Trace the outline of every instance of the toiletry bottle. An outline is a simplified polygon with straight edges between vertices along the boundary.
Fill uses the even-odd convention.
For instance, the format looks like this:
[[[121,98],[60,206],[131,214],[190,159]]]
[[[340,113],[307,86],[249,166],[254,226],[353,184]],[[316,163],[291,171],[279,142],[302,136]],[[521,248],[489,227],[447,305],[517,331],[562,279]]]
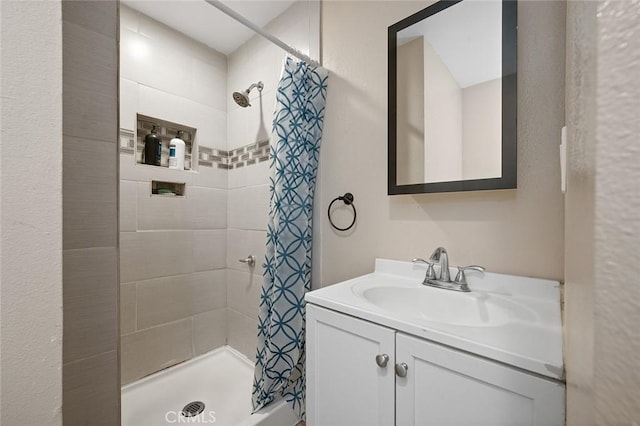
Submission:
[[[185,156],[185,143],[182,138],[183,131],[178,131],[176,137],[170,141],[169,169],[184,170]]]
[[[162,145],[160,137],[157,136],[157,126],[154,124],[151,133],[147,134],[145,138],[144,151],[144,163],[147,164],[159,166],[161,165],[161,159]]]

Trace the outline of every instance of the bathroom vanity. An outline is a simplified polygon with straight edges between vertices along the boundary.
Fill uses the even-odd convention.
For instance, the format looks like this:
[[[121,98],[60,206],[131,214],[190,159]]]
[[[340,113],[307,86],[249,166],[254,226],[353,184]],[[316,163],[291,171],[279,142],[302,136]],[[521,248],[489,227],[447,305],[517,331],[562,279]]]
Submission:
[[[358,425],[402,426],[417,425],[563,425],[565,421],[565,389],[563,381],[562,336],[559,282],[489,273],[468,275],[468,283],[471,291],[467,293],[422,286],[427,267],[409,262],[377,260],[374,273],[307,293],[307,425],[313,426]]]

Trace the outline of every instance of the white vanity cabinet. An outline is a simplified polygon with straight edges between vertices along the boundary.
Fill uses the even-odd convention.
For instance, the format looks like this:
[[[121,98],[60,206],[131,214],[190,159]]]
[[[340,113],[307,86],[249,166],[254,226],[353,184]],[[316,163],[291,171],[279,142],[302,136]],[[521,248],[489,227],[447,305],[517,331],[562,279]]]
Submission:
[[[475,355],[397,331],[393,329],[307,303],[307,425],[312,426],[361,426],[464,425],[510,426],[523,425],[563,425],[565,420],[564,407],[564,386],[560,383]],[[376,355],[388,355],[386,366],[381,358],[376,359]]]
[[[394,373],[395,357],[395,331],[391,329],[307,304],[306,308],[307,324],[306,348],[307,392],[306,402],[307,426],[337,426],[346,425],[387,426],[395,424],[394,414],[395,377]],[[386,367],[379,367],[376,362],[377,355],[387,355]]]

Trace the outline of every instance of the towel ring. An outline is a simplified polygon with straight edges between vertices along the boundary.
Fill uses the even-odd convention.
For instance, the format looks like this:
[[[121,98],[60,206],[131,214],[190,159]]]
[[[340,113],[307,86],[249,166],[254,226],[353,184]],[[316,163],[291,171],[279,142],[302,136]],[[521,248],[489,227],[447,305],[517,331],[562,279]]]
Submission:
[[[356,221],[357,214],[356,209],[354,203],[353,205],[354,198],[353,194],[349,193],[345,193],[344,196],[339,196],[333,199],[329,205],[328,210],[328,218],[330,223],[333,228],[339,231],[347,231],[355,225]],[[343,201],[345,205],[351,206],[353,213],[353,219],[350,225],[344,228],[340,228],[333,223],[331,216],[331,209],[333,205],[337,201]]]

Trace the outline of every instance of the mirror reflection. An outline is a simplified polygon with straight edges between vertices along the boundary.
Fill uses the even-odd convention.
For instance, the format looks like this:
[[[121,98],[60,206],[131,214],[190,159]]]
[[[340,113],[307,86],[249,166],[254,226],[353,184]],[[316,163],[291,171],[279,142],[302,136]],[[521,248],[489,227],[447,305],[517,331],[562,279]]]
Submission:
[[[463,1],[402,30],[397,34],[397,185],[403,185],[501,177],[502,143],[501,135],[502,69],[502,3],[498,1]]]

